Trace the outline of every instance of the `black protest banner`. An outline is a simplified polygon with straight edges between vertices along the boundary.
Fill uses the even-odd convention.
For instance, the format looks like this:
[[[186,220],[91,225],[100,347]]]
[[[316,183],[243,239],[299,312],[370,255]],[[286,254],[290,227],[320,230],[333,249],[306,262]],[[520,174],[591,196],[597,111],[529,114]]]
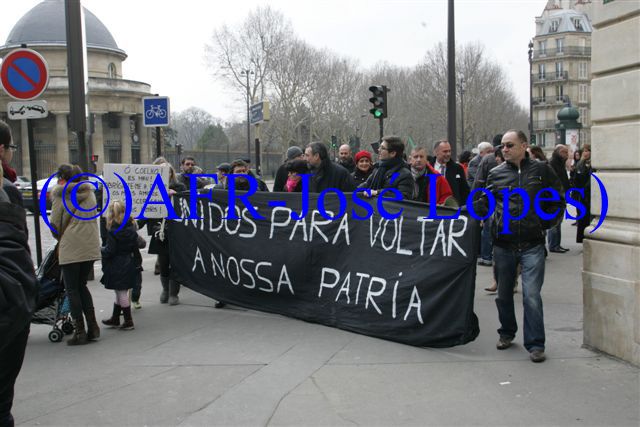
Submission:
[[[317,195],[309,195],[309,213],[297,222],[291,216],[302,212],[301,193],[257,193],[249,199],[265,220],[254,219],[243,204],[239,203],[234,207],[238,220],[228,219],[228,192],[215,190],[210,200],[198,199],[197,215],[191,215],[189,197],[176,197],[176,211],[181,218],[192,216],[200,218],[169,221],[169,242],[172,271],[176,279],[193,290],[218,300],[252,309],[276,313],[376,337],[418,346],[445,347],[464,344],[475,339],[479,332],[478,321],[473,309],[476,267],[477,223],[462,213],[458,219],[427,219],[428,205],[409,202],[384,202],[385,211],[395,213],[403,211],[397,219],[389,220],[379,216],[376,199],[347,202],[346,215],[334,220],[325,219],[319,212],[335,217],[341,206],[337,197],[326,197],[319,206]],[[367,220],[354,219],[352,213],[366,218],[365,204],[376,212]],[[439,215],[451,215],[453,211],[438,208]],[[273,206],[276,199],[287,206]]]

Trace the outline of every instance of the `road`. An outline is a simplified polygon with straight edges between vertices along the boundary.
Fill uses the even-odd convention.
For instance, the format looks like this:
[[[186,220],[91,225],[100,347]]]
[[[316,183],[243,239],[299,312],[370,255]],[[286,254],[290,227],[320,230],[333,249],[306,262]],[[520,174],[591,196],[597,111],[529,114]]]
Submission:
[[[582,247],[573,242],[576,230],[566,221],[563,228],[563,245],[572,250],[566,254],[549,254],[543,291],[548,361],[537,365],[530,362],[519,331],[512,349],[496,351],[498,320],[493,296],[481,290],[490,283],[490,268],[478,267],[475,308],[482,329],[478,338],[467,345],[444,349],[416,348],[280,316],[233,307],[214,309],[212,300],[184,288],[181,294],[182,304],[175,307],[158,304],[160,288],[157,276],[152,275],[153,257],[146,254],[141,310],[134,310],[135,331],[102,330],[101,341],[77,348],[48,342],[48,326],[33,326],[22,371],[17,381],[14,411],[17,425],[231,425],[243,426],[352,425],[640,425],[639,369],[582,347]],[[100,319],[110,316],[113,295],[94,280],[90,285]],[[522,319],[521,294],[516,295],[517,319]]]

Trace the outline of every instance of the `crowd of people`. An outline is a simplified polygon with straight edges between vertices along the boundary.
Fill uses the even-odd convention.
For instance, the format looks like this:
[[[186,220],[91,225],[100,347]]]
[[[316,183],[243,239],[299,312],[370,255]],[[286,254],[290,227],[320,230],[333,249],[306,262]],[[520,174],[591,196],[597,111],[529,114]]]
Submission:
[[[561,244],[562,213],[551,220],[540,220],[532,210],[523,214],[515,233],[499,234],[504,218],[500,189],[519,187],[530,191],[553,187],[562,195],[571,188],[581,190],[575,195],[587,208],[587,214],[577,221],[577,241],[581,243],[591,218],[589,209],[591,164],[589,144],[571,155],[567,146],[557,144],[549,161],[540,147],[528,146],[526,135],[522,131],[510,130],[494,137],[492,142],[480,142],[474,152],[463,152],[457,162],[453,159],[450,142],[443,140],[435,142],[432,147],[418,145],[407,151],[403,140],[395,135],[382,138],[375,153],[363,149],[353,154],[349,145],[341,145],[337,159],[332,159],[325,143],[313,142],[304,147],[290,146],[275,176],[273,192],[302,192],[302,174],[310,174],[309,191],[317,194],[329,188],[348,192],[361,188],[368,197],[376,197],[384,189],[393,188],[399,191],[404,199],[452,207],[466,206],[471,191],[484,188],[472,201],[476,212],[488,212],[488,192],[493,193],[497,204],[494,214],[483,220],[477,264],[494,268],[494,284],[485,290],[498,293],[496,301],[500,323],[498,349],[507,349],[511,344],[517,331],[513,295],[521,275],[524,310],[524,344],[533,362],[545,361],[545,334],[540,290],[544,281],[544,260],[548,252],[561,253],[568,251]],[[141,251],[147,244],[138,231],[146,226],[149,243],[148,253],[156,255],[161,287],[160,304],[179,305],[180,284],[172,277],[168,243],[171,238],[165,219],[134,220],[126,217],[123,202],[112,201],[103,219],[90,219],[97,204],[93,186],[76,177],[83,171],[77,166],[64,164],[58,168],[58,181],[51,193],[53,199],[50,221],[55,230],[58,262],[69,302],[74,331],[67,345],[83,345],[100,338],[100,329],[87,282],[95,261],[101,260],[103,274],[100,282],[115,293],[112,316],[101,321],[103,326],[125,330],[135,329],[131,308],[141,309],[142,265]],[[3,294],[16,297],[0,301],[0,324],[0,425],[10,425],[13,385],[21,366],[28,335],[30,314],[34,308],[37,283],[28,245],[26,220],[20,193],[13,185],[16,175],[10,165],[15,147],[8,125],[0,121],[0,157],[3,169],[0,191],[0,280]],[[217,165],[217,183],[200,177],[196,181],[198,188],[230,189],[229,174],[252,175],[260,191],[269,191],[267,185],[251,169],[247,158]],[[203,173],[193,156],[182,158],[179,173],[161,156],[153,164],[170,166],[169,195],[180,193],[190,187],[192,174]],[[549,212],[566,209],[562,197],[545,205]],[[250,180],[235,176],[235,189],[250,189]],[[523,201],[513,198],[508,209],[523,213]],[[72,212],[68,210],[70,192],[80,204]],[[435,188],[429,185],[430,176],[435,176]],[[224,307],[224,301],[217,301],[216,308]]]

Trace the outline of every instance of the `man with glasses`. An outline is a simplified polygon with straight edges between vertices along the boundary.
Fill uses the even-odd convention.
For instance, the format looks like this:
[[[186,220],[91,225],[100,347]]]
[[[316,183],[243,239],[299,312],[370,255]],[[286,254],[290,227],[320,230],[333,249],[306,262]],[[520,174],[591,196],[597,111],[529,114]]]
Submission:
[[[11,203],[16,204],[23,207],[23,200],[22,195],[18,188],[13,184],[17,179],[17,175],[14,169],[9,166],[14,154],[18,147],[13,144],[11,131],[9,126],[4,122],[0,120],[0,159],[4,178],[2,187],[7,194]]]
[[[500,323],[497,349],[504,350],[510,347],[517,331],[517,324],[514,308],[513,291],[517,275],[517,265],[521,263],[524,313],[524,345],[534,363],[545,361],[545,336],[542,301],[540,294],[544,279],[545,259],[545,244],[544,231],[559,223],[565,204],[561,183],[557,176],[547,164],[530,159],[527,150],[527,139],[525,134],[518,130],[508,130],[502,138],[502,151],[505,162],[491,170],[487,179],[486,190],[492,194],[496,202],[493,217],[494,260],[498,286],[498,296],[496,300]],[[483,191],[474,206],[478,216],[487,216],[489,209],[488,194]],[[547,189],[553,189],[557,194],[553,194]],[[533,209],[537,202],[539,210]]]
[[[376,164],[373,172],[364,183],[358,187],[371,189],[371,196],[377,196],[384,188],[395,188],[400,191],[404,200],[413,200],[415,193],[415,183],[409,165],[403,160],[404,148],[404,143],[398,136],[384,136],[379,147],[379,160]]]

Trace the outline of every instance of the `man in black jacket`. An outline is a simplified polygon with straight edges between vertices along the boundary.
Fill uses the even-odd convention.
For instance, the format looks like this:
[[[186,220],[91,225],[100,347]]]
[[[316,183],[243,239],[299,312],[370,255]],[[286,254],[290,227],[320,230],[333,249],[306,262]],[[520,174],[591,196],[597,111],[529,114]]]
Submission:
[[[313,174],[310,180],[310,187],[309,191],[312,193],[320,193],[326,189],[331,188],[347,192],[355,190],[355,184],[349,172],[343,167],[331,162],[326,146],[319,142],[312,142],[305,147],[305,157]]]
[[[459,206],[466,206],[467,197],[469,193],[469,188],[463,167],[454,161],[451,157],[451,147],[448,141],[442,140],[434,143],[434,159],[432,165],[436,171],[445,176],[452,190],[454,196]]]
[[[35,308],[37,296],[37,283],[27,241],[25,210],[21,207],[9,202],[5,192],[0,187],[0,426],[13,426],[14,422],[11,414],[14,392],[14,385],[22,365],[29,333],[29,326],[32,314]]]
[[[569,155],[567,146],[559,143],[554,149],[551,160],[549,164],[560,180],[564,192],[566,193],[571,187],[569,179],[567,174],[566,163]],[[561,225],[562,221],[556,226],[550,229],[548,233],[548,239],[549,251],[555,253],[564,253],[570,250],[561,246]]]
[[[530,357],[533,362],[543,362],[545,358],[545,337],[542,300],[540,294],[544,279],[545,258],[544,253],[544,230],[553,227],[559,222],[565,206],[564,195],[559,178],[547,164],[530,159],[527,150],[527,137],[522,131],[510,130],[505,133],[502,139],[502,151],[506,161],[489,172],[486,189],[494,196],[496,202],[493,217],[492,233],[494,238],[494,260],[498,284],[498,296],[496,300],[501,326],[498,332],[500,337],[496,347],[500,350],[510,347],[517,330],[517,323],[514,309],[513,290],[517,275],[517,263],[522,264],[522,277],[524,316],[524,346],[530,353]],[[473,205],[478,216],[485,216],[490,208],[487,194],[483,194]],[[544,199],[539,209],[535,209],[536,196],[541,192]],[[555,190],[557,197],[551,197],[549,188]],[[523,211],[528,204],[528,211]],[[525,196],[529,203],[524,202]]]
[[[400,137],[394,136],[384,136],[379,147],[379,160],[376,164],[373,172],[364,183],[358,187],[371,189],[371,196],[377,196],[384,188],[395,188],[400,191],[404,200],[413,200],[415,193],[415,183],[409,165],[403,160],[404,148],[404,144]]]

